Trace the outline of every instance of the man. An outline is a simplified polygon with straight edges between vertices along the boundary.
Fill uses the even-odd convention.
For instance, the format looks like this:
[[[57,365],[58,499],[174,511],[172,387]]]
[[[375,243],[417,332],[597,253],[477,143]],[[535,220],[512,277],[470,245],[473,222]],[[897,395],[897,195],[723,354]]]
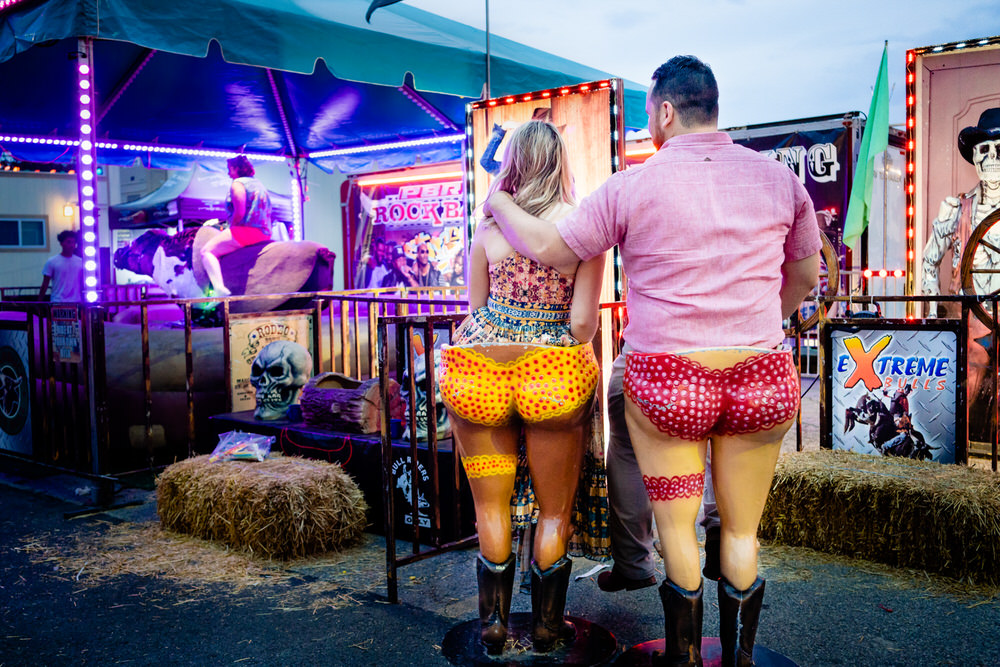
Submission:
[[[416,262],[413,273],[411,286],[434,287],[441,286],[441,275],[439,271],[430,264],[429,255],[429,248],[426,243],[420,243],[417,248],[417,253]]]
[[[81,302],[82,294],[84,266],[82,259],[74,253],[77,247],[77,233],[68,229],[58,233],[57,239],[62,249],[60,253],[48,259],[43,268],[43,281],[40,288],[39,295],[40,300],[44,300],[48,289],[51,283],[52,291],[50,301],[54,303]]]
[[[774,347],[783,340],[781,320],[790,316],[818,281],[820,240],[812,202],[790,169],[733,143],[728,136],[717,131],[718,91],[711,69],[693,56],[678,56],[658,68],[646,100],[650,134],[657,153],[643,165],[616,174],[582,202],[578,210],[554,226],[542,224],[519,209],[505,192],[494,194],[486,205],[516,250],[548,266],[585,260],[618,244],[629,280],[628,317],[623,354],[616,360],[609,385],[608,406],[611,430],[607,461],[614,568],[599,581],[604,590],[636,589],[654,584],[650,502],[625,423],[625,403],[622,386],[626,352],[657,353],[708,347],[747,346]],[[666,617],[667,650],[671,658],[681,655],[677,664],[700,664],[701,585],[689,584],[679,606],[673,604],[668,580],[660,589]],[[669,562],[685,560],[668,555],[675,545],[662,544],[670,578]],[[723,525],[723,545],[733,542]]]
[[[413,269],[410,265],[405,253],[402,247],[393,245],[389,250],[391,254],[390,265],[390,269],[382,280],[379,286],[384,288],[405,287],[415,286],[416,282],[413,276]]]
[[[368,257],[362,284],[369,289],[380,287],[382,281],[389,272],[389,258],[387,252],[388,246],[385,240],[381,238],[376,238],[372,243],[371,253]]]

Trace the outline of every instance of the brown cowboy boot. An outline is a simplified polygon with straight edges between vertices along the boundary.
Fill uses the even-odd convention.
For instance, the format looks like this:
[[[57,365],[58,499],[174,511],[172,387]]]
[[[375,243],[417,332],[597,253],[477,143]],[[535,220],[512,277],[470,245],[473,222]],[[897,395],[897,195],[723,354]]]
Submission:
[[[490,654],[498,654],[502,652],[507,638],[508,623],[515,572],[515,559],[512,553],[504,563],[498,564],[489,561],[479,554],[477,561],[477,577],[479,593],[479,612],[481,624],[481,640]]]
[[[658,588],[663,606],[665,619],[665,652],[659,664],[675,667],[702,667],[701,647],[703,610],[703,586],[699,585],[697,591],[689,591],[681,588],[668,579]]]
[[[543,572],[534,561],[531,566],[532,577],[531,586],[532,608],[532,643],[534,651],[539,653],[550,652],[558,640],[571,640],[575,635],[575,626],[564,619],[566,597],[572,565],[572,561],[564,556]]]
[[[743,591],[737,591],[724,577],[719,580],[718,591],[720,622],[720,641],[722,652],[722,667],[753,667],[753,650],[766,581],[758,577],[749,588]]]

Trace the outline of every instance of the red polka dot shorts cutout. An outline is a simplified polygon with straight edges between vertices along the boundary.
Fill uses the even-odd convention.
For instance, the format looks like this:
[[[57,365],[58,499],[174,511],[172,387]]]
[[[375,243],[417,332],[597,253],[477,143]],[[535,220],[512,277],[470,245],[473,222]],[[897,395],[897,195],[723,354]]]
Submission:
[[[735,435],[767,430],[791,418],[798,408],[800,385],[791,350],[783,351],[766,351],[745,359],[727,369],[710,369],[682,355],[627,353],[624,380],[624,393],[660,431],[684,440],[701,441],[712,435]]]

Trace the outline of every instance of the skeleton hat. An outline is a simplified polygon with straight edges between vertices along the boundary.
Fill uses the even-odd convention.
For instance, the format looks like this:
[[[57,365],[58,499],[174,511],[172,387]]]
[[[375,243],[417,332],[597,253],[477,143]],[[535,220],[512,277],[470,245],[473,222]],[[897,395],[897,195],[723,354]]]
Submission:
[[[967,127],[960,131],[957,142],[960,154],[968,163],[973,163],[973,150],[977,144],[985,140],[996,139],[1000,138],[1000,108],[992,108],[982,112],[977,126]]]

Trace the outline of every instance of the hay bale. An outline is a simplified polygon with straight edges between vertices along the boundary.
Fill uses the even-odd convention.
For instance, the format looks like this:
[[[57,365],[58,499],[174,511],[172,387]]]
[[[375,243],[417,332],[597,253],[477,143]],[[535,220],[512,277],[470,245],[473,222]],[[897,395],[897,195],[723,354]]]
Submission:
[[[294,457],[274,456],[264,461],[218,461],[210,464],[207,456],[198,456],[169,466],[157,480],[157,511],[164,528],[227,544],[260,556],[286,559],[340,549],[357,541],[366,525],[367,505],[359,488],[340,465]]]
[[[823,450],[782,455],[760,527],[760,537],[777,543],[872,560],[899,567],[914,568],[986,583],[1000,583],[1000,476],[988,470],[841,451]]]

